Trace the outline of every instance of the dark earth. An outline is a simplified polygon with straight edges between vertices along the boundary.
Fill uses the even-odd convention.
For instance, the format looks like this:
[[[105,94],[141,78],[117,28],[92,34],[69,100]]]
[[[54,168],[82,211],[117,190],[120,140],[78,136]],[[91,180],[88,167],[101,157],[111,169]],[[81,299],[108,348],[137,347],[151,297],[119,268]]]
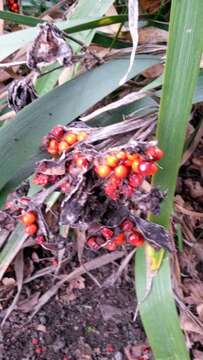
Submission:
[[[133,348],[137,344],[141,344],[140,355],[147,352],[147,357],[140,356],[136,349],[136,356],[131,359],[149,359],[149,352],[145,345],[146,338],[141,325],[139,318],[134,323],[133,321],[136,305],[132,277],[129,272],[123,275],[113,286],[103,287],[99,287],[89,276],[80,277],[74,285],[75,288],[70,291],[69,285],[64,286],[54,298],[40,310],[38,314],[28,324],[28,314],[21,311],[17,311],[13,312],[5,324],[2,333],[2,347],[3,355],[2,360],[26,360],[30,359],[63,360],[102,360],[113,359],[117,360],[128,359]],[[115,265],[110,264],[92,273],[100,284],[116,269]],[[50,286],[47,280],[40,281],[37,278],[32,284],[31,292]],[[131,272],[133,271],[131,263]]]

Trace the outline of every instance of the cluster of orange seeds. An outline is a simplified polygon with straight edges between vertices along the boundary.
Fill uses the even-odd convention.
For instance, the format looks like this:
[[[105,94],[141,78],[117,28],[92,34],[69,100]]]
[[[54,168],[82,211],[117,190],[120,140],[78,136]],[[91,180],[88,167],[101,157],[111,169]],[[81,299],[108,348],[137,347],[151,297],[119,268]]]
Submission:
[[[79,142],[83,141],[88,137],[88,133],[84,131],[75,132],[69,131],[65,131],[62,127],[58,126],[54,128],[53,128],[49,135],[49,138],[47,144],[47,149],[48,153],[54,156],[56,156],[60,155],[64,152],[68,151],[71,147]]]
[[[135,247],[139,247],[143,246],[144,242],[144,239],[140,232],[137,229],[133,223],[133,222],[128,219],[127,219],[123,221],[119,227],[119,229],[117,228],[115,233],[112,228],[104,227],[101,229],[100,234],[95,235],[88,238],[87,243],[90,248],[94,250],[97,250],[102,247],[110,251],[114,251],[120,246],[125,244],[129,244]]]
[[[142,183],[144,177],[154,175],[158,170],[158,165],[154,162],[161,159],[164,155],[163,151],[156,146],[151,146],[146,149],[144,154],[134,153],[122,150],[120,151],[113,151],[104,158],[99,161],[95,159],[95,171],[100,178],[106,179],[104,190],[107,196],[116,201],[121,193],[129,198],[134,192],[135,188],[138,188]]]
[[[19,1],[17,0],[7,0],[7,5],[10,11],[17,13],[19,13],[20,9]]]

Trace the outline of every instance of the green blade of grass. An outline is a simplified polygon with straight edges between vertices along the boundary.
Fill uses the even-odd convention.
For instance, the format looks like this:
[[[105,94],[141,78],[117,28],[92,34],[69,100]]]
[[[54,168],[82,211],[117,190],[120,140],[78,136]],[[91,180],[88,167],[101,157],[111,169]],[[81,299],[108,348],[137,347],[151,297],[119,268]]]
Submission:
[[[96,18],[90,19],[88,15],[87,19],[82,13],[81,22],[80,20],[81,24],[71,26],[66,32],[70,33],[87,30],[110,25],[127,21],[127,15],[120,15],[108,16],[100,18]],[[14,13],[9,11],[0,11],[0,19],[1,19],[19,24],[28,26],[35,27],[37,24],[46,22],[46,20],[30,16],[23,15]],[[86,19],[87,20],[82,20],[82,19]]]
[[[158,217],[151,217],[151,220],[169,228],[170,219],[172,212],[175,187],[183,149],[186,129],[192,104],[192,99],[199,70],[199,66],[202,49],[203,0],[197,0],[191,3],[191,0],[172,0],[171,16],[169,30],[169,41],[160,110],[157,133],[157,137],[160,147],[165,151],[165,156],[160,163],[161,168],[155,178],[153,183],[168,191],[168,196],[161,209],[161,215]],[[140,312],[144,327],[154,354],[156,359],[161,360],[185,360],[189,359],[183,335],[180,329],[179,321],[173,297],[170,275],[169,258],[165,256],[163,263],[154,280],[152,290],[146,300],[142,302],[146,291],[146,266],[145,262],[144,251],[140,250],[137,254],[136,259],[136,286],[138,299],[141,303],[140,308]]]
[[[14,13],[15,12],[5,11],[0,11],[0,18],[4,20],[28,26],[35,26],[39,23],[43,23],[45,21],[42,19],[30,16],[23,15]]]

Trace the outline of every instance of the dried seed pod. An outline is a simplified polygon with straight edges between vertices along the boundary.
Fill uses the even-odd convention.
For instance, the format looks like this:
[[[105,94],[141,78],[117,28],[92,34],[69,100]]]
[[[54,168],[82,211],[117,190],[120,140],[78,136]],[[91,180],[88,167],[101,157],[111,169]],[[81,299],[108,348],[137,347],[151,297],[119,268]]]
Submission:
[[[36,69],[58,61],[61,64],[68,65],[72,65],[72,60],[73,52],[71,46],[67,44],[63,38],[62,33],[55,25],[48,23],[44,24],[40,24],[38,27],[39,29],[39,33],[35,39],[30,49],[27,53],[27,66],[32,69]]]
[[[16,112],[20,111],[22,109],[27,105],[31,103],[36,99],[37,99],[37,96],[33,87],[33,85],[31,79],[24,79],[22,80],[14,80],[11,84],[8,89],[8,104],[10,108]]]

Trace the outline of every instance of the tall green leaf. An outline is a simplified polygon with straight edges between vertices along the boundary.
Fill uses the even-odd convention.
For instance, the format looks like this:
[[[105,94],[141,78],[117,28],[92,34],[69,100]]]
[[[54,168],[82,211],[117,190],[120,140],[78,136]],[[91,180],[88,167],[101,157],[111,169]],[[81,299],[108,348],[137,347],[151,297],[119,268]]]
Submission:
[[[158,217],[151,217],[152,220],[166,227],[169,226],[173,205],[174,192],[184,144],[185,134],[189,118],[195,86],[199,70],[199,66],[202,49],[202,40],[203,4],[202,0],[196,0],[192,2],[189,0],[173,0],[172,5],[169,32],[169,41],[164,79],[163,90],[161,101],[157,135],[160,147],[165,151],[165,156],[160,163],[160,169],[154,180],[154,184],[158,185],[164,190],[168,190],[168,196],[161,209],[161,215]],[[185,360],[189,359],[184,339],[180,327],[172,292],[169,262],[168,256],[166,256],[160,269],[154,280],[152,290],[146,300],[142,302],[146,289],[146,267],[144,254],[142,250],[136,255],[136,286],[138,298],[141,303],[140,307],[140,311],[145,330],[156,359],[163,360]]]

